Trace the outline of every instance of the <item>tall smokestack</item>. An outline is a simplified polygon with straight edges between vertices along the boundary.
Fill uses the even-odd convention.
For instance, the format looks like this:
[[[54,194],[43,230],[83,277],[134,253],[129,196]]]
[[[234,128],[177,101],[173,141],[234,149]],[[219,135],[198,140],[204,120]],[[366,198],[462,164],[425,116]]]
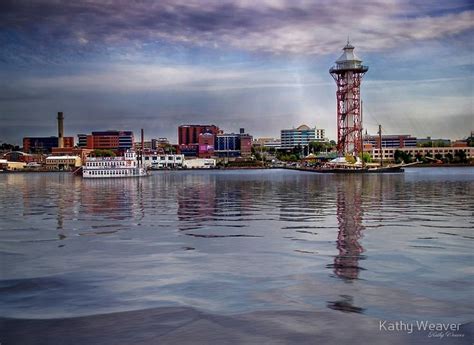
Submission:
[[[64,132],[63,123],[64,119],[63,112],[58,112],[57,118],[58,124],[58,147],[60,148],[64,148]]]
[[[142,127],[141,132],[141,153],[140,157],[141,159],[141,163],[143,166],[143,161],[144,145],[144,130]]]

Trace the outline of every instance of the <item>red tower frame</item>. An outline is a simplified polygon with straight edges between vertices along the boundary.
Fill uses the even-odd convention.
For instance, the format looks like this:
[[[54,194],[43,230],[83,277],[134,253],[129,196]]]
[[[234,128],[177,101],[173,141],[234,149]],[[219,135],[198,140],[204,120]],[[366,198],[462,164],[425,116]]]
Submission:
[[[368,71],[368,67],[361,64],[362,60],[358,59],[353,53],[354,47],[349,43],[343,48],[344,54],[336,61],[336,65],[330,69],[330,73],[336,82],[337,86],[337,124],[338,140],[337,147],[339,155],[351,154],[357,156],[362,152],[362,122],[360,104],[360,92],[361,80],[364,74]]]

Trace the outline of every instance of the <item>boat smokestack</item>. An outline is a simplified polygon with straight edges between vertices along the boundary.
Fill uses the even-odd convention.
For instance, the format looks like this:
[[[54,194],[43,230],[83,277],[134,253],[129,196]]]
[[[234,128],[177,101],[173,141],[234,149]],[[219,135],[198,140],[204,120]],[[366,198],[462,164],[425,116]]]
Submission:
[[[60,148],[64,148],[64,126],[63,128],[64,117],[63,112],[58,112],[57,118],[58,128],[58,147]]]
[[[141,145],[140,160],[142,165],[143,165],[143,161],[144,145],[144,130],[142,127],[141,132]]]

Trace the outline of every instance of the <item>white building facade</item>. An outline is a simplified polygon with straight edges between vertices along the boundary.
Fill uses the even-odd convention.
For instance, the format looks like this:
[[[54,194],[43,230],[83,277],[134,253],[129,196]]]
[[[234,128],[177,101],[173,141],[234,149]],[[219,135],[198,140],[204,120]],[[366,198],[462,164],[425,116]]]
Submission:
[[[184,167],[190,169],[204,169],[215,168],[216,166],[216,159],[210,158],[199,158],[195,159],[188,159],[184,161]]]
[[[413,160],[416,160],[417,155],[423,157],[428,155],[434,158],[436,155],[440,155],[442,159],[450,155],[453,156],[459,151],[463,151],[466,155],[467,159],[474,159],[474,147],[405,147],[403,148],[382,148],[382,154],[378,148],[373,148],[369,152],[373,160],[379,161],[382,155],[382,160],[387,161],[395,161],[394,155],[397,150],[411,155]]]
[[[50,156],[45,159],[46,167],[46,168],[50,170],[70,170],[81,166],[82,162],[81,163],[81,158],[78,156]]]
[[[145,154],[143,158],[143,162],[145,167],[153,169],[181,168],[183,167],[184,155],[180,154]]]
[[[281,130],[281,149],[291,149],[295,147],[302,146],[308,146],[311,141],[325,141],[325,130],[323,129],[311,128],[306,125],[302,125],[298,127],[291,129],[285,129]]]

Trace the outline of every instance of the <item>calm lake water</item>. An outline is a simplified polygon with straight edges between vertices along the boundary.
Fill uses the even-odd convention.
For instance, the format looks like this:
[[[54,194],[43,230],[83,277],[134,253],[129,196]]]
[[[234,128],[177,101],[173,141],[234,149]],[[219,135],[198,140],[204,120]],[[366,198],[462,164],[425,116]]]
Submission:
[[[406,170],[405,174],[365,175],[334,175],[281,170],[217,171],[162,171],[141,179],[86,180],[63,173],[0,174],[0,343],[18,344],[249,343],[408,343],[473,343],[474,297],[474,168],[420,168]],[[461,336],[438,338],[425,332],[386,331],[380,328],[380,320],[411,322],[422,320],[443,323],[462,323]]]

